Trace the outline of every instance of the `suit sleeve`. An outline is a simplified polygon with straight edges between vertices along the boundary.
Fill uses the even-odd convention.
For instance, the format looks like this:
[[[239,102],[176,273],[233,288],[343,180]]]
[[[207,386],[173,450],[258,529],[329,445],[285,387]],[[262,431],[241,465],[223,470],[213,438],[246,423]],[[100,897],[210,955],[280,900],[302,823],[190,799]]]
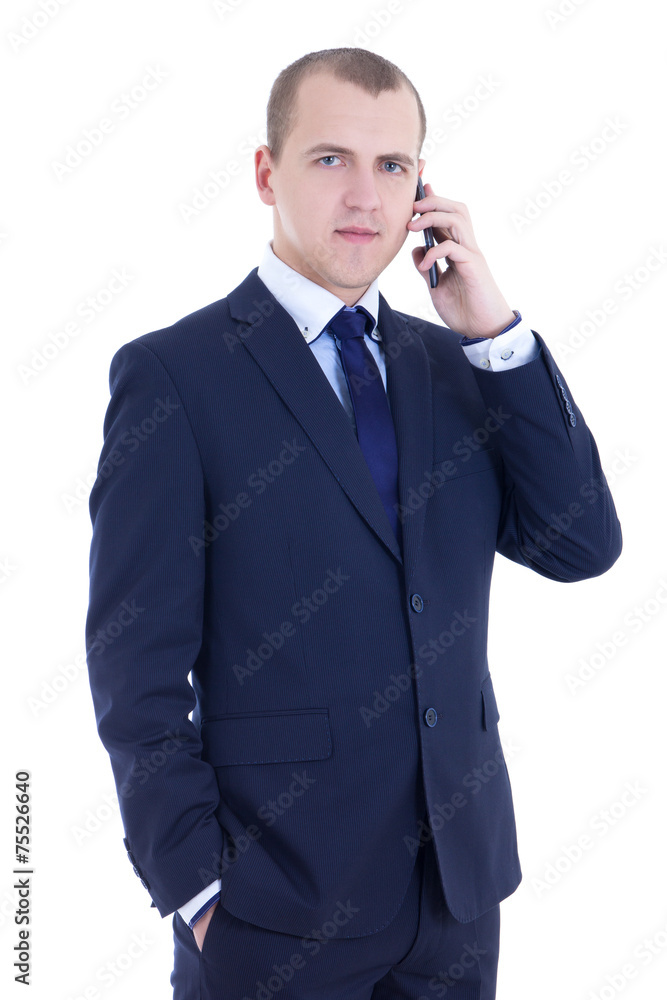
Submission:
[[[493,443],[501,453],[505,477],[503,506],[496,547],[501,554],[555,581],[573,582],[602,574],[614,564],[622,549],[622,534],[611,494],[601,467],[596,443],[572,397],[566,382],[542,338],[535,333],[541,351],[534,360],[505,372],[472,368],[485,405],[497,415],[498,426]]]
[[[197,703],[188,676],[201,650],[205,562],[194,557],[187,538],[199,534],[204,516],[204,483],[199,453],[184,407],[166,370],[152,350],[135,341],[122,346],[112,359],[110,371],[111,396],[104,422],[104,442],[89,503],[93,531],[90,555],[90,584],[86,637],[88,671],[99,735],[109,754],[118,795],[128,856],[162,917],[194,897],[217,876],[226,837],[214,814],[220,798],[213,768],[202,759],[199,732],[188,716]]]

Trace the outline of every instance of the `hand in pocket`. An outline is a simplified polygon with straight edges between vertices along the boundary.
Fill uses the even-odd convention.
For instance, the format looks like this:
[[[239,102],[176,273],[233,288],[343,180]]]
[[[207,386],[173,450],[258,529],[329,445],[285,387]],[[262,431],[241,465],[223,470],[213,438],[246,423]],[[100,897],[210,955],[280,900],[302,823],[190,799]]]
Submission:
[[[192,928],[196,943],[201,953],[204,941],[207,929],[214,912],[218,904],[217,900],[199,919]]]

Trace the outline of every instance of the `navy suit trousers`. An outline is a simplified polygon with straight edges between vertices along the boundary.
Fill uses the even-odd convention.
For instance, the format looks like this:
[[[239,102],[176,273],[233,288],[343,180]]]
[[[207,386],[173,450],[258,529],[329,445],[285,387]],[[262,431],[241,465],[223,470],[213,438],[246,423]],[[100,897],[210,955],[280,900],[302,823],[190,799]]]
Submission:
[[[418,849],[414,871],[398,911],[381,931],[360,937],[343,937],[338,930],[354,919],[354,908],[345,900],[339,901],[331,920],[314,929],[314,937],[301,938],[268,930],[238,919],[218,904],[207,930],[202,951],[198,949],[193,933],[177,911],[173,917],[175,960],[171,979],[175,1000],[329,1000],[469,1000],[495,1000],[500,926],[499,904],[468,923],[457,922],[448,910],[442,892],[431,840]]]

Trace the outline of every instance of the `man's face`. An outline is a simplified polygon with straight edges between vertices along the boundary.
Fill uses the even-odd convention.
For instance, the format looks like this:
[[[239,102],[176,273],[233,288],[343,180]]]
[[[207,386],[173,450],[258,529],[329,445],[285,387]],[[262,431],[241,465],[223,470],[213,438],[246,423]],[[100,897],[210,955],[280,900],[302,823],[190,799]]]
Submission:
[[[382,92],[375,98],[351,83],[340,81],[327,72],[317,71],[302,81],[298,95],[296,123],[285,142],[279,165],[275,166],[267,146],[260,147],[255,154],[257,185],[263,202],[274,206],[273,252],[294,269],[353,305],[396,255],[408,235],[407,223],[413,216],[417,177],[425,161],[418,160],[419,118],[415,97],[407,88]],[[367,230],[367,235],[354,234],[353,229]]]

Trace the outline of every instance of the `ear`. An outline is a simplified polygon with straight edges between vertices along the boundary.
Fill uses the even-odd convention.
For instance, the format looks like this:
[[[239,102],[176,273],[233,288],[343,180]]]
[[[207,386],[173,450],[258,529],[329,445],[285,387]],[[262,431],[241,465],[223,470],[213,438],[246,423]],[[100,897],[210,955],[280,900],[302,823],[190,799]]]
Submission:
[[[421,178],[422,174],[424,167],[425,163],[425,159],[419,159],[418,164],[418,173]]]
[[[276,199],[271,184],[271,179],[273,171],[273,163],[269,147],[265,145],[261,145],[256,150],[254,156],[256,185],[261,201],[267,205],[276,205]]]

